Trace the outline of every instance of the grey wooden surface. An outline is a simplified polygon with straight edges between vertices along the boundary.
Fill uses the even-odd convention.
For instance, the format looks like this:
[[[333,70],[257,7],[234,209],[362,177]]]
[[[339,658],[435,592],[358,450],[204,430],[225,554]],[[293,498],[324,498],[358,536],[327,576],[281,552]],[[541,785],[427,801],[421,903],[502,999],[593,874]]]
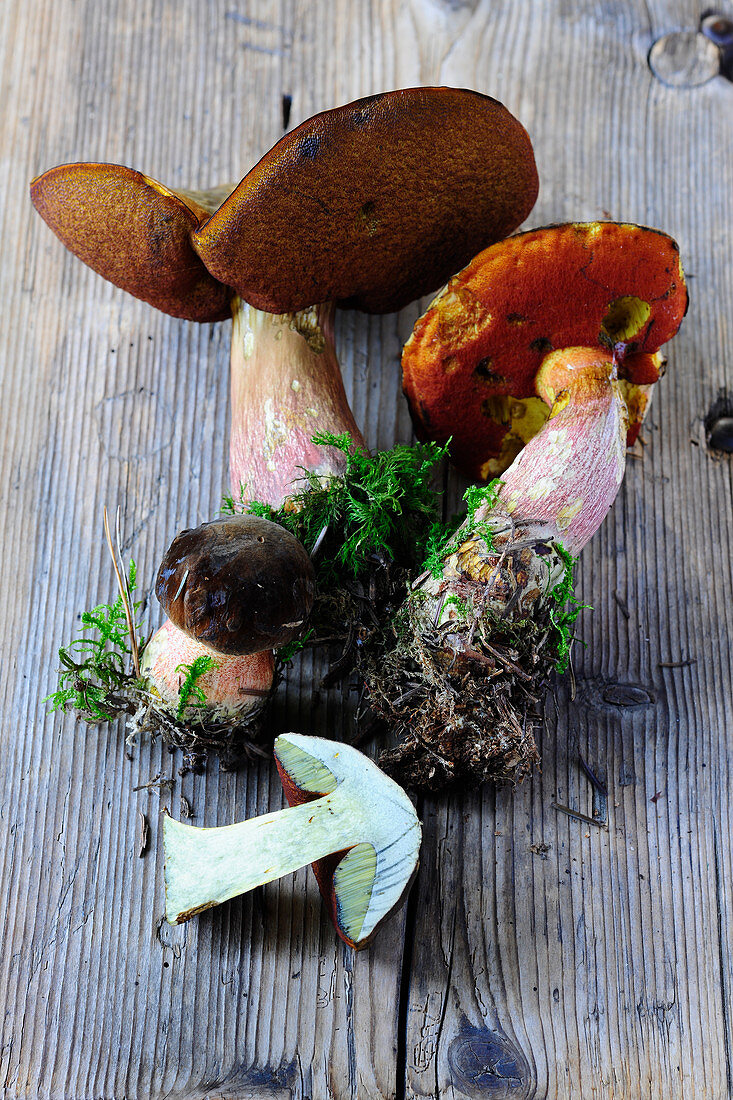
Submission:
[[[0,302],[2,493],[0,864],[2,868],[0,1085],[7,1100],[149,1100],[447,1098],[724,1098],[731,1089],[733,691],[731,687],[731,461],[706,451],[702,420],[721,389],[732,388],[733,85],[718,77],[692,87],[662,83],[649,69],[647,51],[662,35],[697,28],[704,5],[686,0],[262,0],[5,0],[0,6]],[[409,904],[367,951],[355,957],[336,940],[307,870],[176,929],[160,924],[163,908],[159,808],[187,796],[200,824],[222,824],[281,805],[280,787],[269,766],[183,778],[165,797],[132,788],[179,765],[156,743],[126,747],[121,727],[89,730],[69,717],[49,716],[43,698],[55,686],[55,648],[69,637],[81,611],[115,592],[101,533],[101,506],[122,507],[125,542],[148,589],[160,554],[175,530],[213,516],[226,483],[228,325],[197,326],[165,317],[106,284],[66,253],[30,208],[26,184],[38,171],[68,160],[112,160],[133,165],[174,187],[236,180],[282,133],[282,96],[292,96],[291,125],[324,108],[383,89],[422,83],[473,87],[500,98],[525,123],[535,144],[542,193],[529,224],[610,217],[652,224],[677,236],[689,275],[692,304],[616,505],[581,560],[580,595],[596,609],[581,618],[574,701],[563,682],[547,709],[542,772],[519,788],[422,801],[425,832],[422,867]],[[373,447],[411,437],[399,384],[399,352],[419,311],[417,304],[395,317],[340,316],[337,341],[354,410]],[[339,736],[349,705],[338,693],[312,697],[313,668],[307,660],[291,677],[273,715],[273,725]],[[555,806],[592,813],[592,790],[578,763],[581,756],[608,785],[608,829],[582,823]],[[139,810],[151,824],[151,850],[137,857]]]

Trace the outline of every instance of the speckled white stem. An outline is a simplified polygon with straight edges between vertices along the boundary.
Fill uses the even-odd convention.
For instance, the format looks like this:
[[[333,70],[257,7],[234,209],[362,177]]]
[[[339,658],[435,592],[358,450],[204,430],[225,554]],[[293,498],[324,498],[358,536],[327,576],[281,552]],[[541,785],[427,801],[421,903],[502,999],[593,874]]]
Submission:
[[[628,413],[616,376],[616,369],[612,359],[596,350],[572,348],[552,353],[544,362],[537,379],[538,392],[552,407],[550,417],[540,432],[529,442],[503,477],[498,503],[515,519],[545,525],[572,554],[577,554],[601,525],[617,494],[625,471]],[[486,518],[479,509],[476,520]]]
[[[302,467],[319,475],[341,475],[345,467],[345,456],[334,448],[314,446],[312,436],[319,432],[349,433],[356,445],[365,445],[349,407],[333,343],[333,305],[325,304],[294,314],[279,315],[267,314],[235,298],[231,362],[231,416],[230,477],[234,499],[261,500],[277,508],[298,486]]]

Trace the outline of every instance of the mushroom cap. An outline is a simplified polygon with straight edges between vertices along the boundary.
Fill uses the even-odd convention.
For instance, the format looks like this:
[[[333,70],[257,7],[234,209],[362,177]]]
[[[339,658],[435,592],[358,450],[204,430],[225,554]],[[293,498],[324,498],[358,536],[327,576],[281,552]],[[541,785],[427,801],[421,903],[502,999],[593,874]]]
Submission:
[[[283,645],[297,634],[312,607],[315,591],[315,575],[309,555],[294,536],[277,524],[257,516],[238,515],[215,520],[178,534],[165,555],[156,579],[156,595],[174,625],[211,649],[222,654],[251,654]]]
[[[331,795],[338,789],[343,799],[339,812],[348,814],[360,843],[317,860],[312,866],[335,928],[344,941],[359,950],[370,942],[382,923],[404,899],[417,870],[422,831],[414,806],[405,791],[373,762],[352,746],[315,737],[290,733],[277,738],[274,745],[275,762],[289,806],[298,806]]]
[[[98,163],[77,163],[54,167],[31,182],[31,198],[38,212],[70,251],[109,281],[170,315],[196,321],[217,321],[230,316],[231,291],[210,274],[192,247],[191,235],[210,213],[189,196],[185,200],[159,183],[126,166]]]
[[[450,437],[452,462],[469,477],[482,479],[502,472],[545,420],[548,410],[536,395],[535,377],[548,351],[572,346],[616,348],[620,375],[629,385],[633,407],[646,407],[646,396],[635,388],[655,382],[662,362],[657,350],[675,334],[687,309],[687,292],[677,244],[665,233],[631,224],[591,223],[553,226],[520,234],[486,249],[453,279],[418,321],[403,353],[403,382],[418,438],[446,442]]]
[[[437,288],[480,249],[512,232],[528,215],[537,197],[538,179],[529,137],[519,122],[498,102],[477,92],[447,88],[415,88],[384,93],[318,114],[287,135],[251,170],[228,199],[194,235],[194,245],[209,271],[256,307],[276,313],[291,312],[326,301],[377,313],[393,311]]]

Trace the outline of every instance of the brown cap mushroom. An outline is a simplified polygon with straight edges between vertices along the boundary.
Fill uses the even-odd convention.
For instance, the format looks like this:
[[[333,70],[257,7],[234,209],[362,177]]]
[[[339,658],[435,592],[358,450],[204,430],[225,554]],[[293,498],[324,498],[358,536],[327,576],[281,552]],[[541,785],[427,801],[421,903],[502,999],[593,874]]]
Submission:
[[[312,607],[315,591],[315,574],[310,558],[301,543],[280,525],[253,515],[240,515],[218,519],[177,535],[160,565],[155,592],[169,617],[145,647],[141,671],[166,711],[173,711],[190,723],[212,727],[236,726],[259,709],[270,691],[274,670],[273,649],[284,645],[298,634]],[[204,658],[205,673],[196,680],[195,708],[181,713],[180,691],[184,673]]]
[[[137,171],[120,165],[100,163],[77,163],[56,166],[31,182],[31,198],[36,209],[68,249],[100,275],[140,299],[173,316],[201,322],[223,320],[231,315],[231,291],[209,273],[192,245],[191,237],[212,212],[185,193],[177,193]]]
[[[520,123],[496,100],[476,92],[445,88],[416,88],[384,93],[317,115],[283,138],[259,163],[192,239],[208,270],[254,306],[272,312],[294,312],[326,300],[377,313],[394,311],[437,287],[485,245],[512,232],[528,215],[537,197],[538,181],[530,140]]]
[[[315,574],[310,557],[300,542],[280,525],[254,515],[236,515],[218,519],[179,533],[171,544],[161,564],[156,581],[156,596],[174,625],[209,648],[215,654],[250,654],[283,646],[297,634],[311,610],[315,593]]]
[[[485,250],[451,281],[419,321],[403,353],[403,383],[419,438],[445,441],[452,436],[451,457],[466,476],[485,479],[501,473],[546,420],[549,408],[537,395],[536,378],[544,359],[554,349],[577,346],[615,350],[631,413],[631,443],[635,437],[647,403],[645,387],[657,380],[662,360],[657,350],[673,335],[686,306],[687,294],[676,243],[664,233],[631,224],[593,223],[546,227],[512,237]]]

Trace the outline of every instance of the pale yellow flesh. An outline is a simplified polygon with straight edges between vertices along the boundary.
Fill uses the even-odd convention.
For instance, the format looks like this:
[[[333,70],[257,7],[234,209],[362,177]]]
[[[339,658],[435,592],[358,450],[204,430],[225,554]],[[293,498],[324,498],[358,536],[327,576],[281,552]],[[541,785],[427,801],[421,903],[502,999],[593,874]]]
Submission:
[[[201,829],[164,817],[166,915],[170,923],[180,923],[199,912],[336,852],[347,851],[333,876],[339,926],[353,943],[365,940],[402,897],[416,869],[421,835],[420,823],[406,793],[378,769],[374,763],[350,746],[290,733],[276,740],[276,753],[295,783],[303,790],[322,790],[324,785],[334,788],[316,800],[229,826]]]

